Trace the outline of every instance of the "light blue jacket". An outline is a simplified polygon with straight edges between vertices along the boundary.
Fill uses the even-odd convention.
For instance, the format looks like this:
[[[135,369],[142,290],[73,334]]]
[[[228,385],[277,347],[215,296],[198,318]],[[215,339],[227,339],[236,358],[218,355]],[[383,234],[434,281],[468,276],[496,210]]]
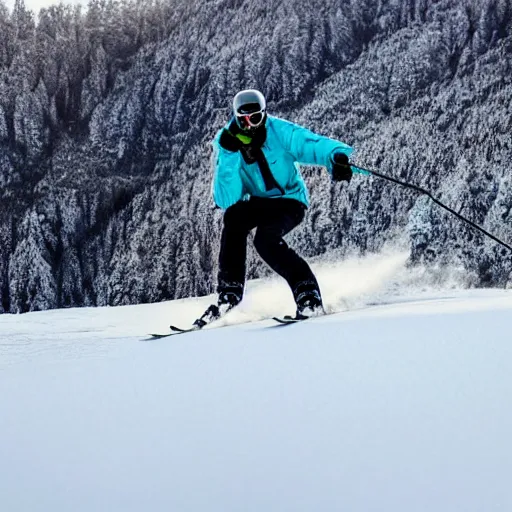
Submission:
[[[212,190],[215,204],[225,210],[240,200],[253,196],[260,197],[280,197],[296,199],[309,207],[308,191],[300,172],[298,164],[324,166],[331,174],[332,170],[332,156],[340,151],[350,157],[353,149],[344,143],[318,135],[303,127],[269,115],[266,122],[267,136],[262,149],[274,178],[285,193],[276,195],[276,191],[267,191],[258,164],[247,164],[239,151],[233,152],[224,149],[219,142],[222,130],[216,136],[213,142],[213,161],[214,173]]]

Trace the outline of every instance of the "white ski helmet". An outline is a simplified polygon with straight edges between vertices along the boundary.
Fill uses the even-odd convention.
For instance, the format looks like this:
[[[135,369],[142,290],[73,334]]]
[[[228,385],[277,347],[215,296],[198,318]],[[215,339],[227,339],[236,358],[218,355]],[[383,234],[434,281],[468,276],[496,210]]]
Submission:
[[[266,119],[266,102],[265,98],[261,92],[257,90],[250,89],[238,92],[235,96],[233,102],[233,112],[238,125],[242,130],[250,130],[255,129],[263,125]]]

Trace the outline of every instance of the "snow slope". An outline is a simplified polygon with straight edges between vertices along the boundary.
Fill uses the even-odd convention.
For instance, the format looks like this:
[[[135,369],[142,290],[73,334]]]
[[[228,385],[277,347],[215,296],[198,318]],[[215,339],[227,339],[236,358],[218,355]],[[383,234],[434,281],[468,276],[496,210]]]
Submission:
[[[228,321],[236,325],[147,342],[147,331],[166,327],[170,319],[184,325],[208,304],[209,298],[129,307],[51,311],[20,316],[0,315],[0,511],[302,511],[483,512],[512,510],[512,343],[512,292],[495,290],[426,292],[391,297],[389,283],[403,272],[403,258],[396,256],[317,270],[331,308],[346,311],[292,326],[274,328],[269,320],[242,323],[265,315],[267,307],[290,313],[291,299],[278,281],[254,283],[241,310]],[[345,282],[343,299],[335,293]]]

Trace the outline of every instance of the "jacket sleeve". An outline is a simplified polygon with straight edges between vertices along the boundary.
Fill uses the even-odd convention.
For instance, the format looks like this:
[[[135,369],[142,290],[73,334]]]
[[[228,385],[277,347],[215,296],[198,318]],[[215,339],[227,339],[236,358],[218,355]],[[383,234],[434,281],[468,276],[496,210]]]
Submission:
[[[212,160],[213,173],[212,192],[214,201],[216,205],[223,209],[228,208],[243,198],[243,186],[240,169],[239,153],[226,150],[219,143],[220,136],[222,132],[219,132],[212,143],[213,147]]]
[[[277,128],[282,137],[284,145],[294,157],[298,163],[308,165],[317,165],[326,167],[330,174],[332,173],[333,155],[338,152],[344,153],[349,157],[354,152],[353,148],[342,142],[331,139],[317,134],[299,125],[280,119],[275,120],[279,122]]]

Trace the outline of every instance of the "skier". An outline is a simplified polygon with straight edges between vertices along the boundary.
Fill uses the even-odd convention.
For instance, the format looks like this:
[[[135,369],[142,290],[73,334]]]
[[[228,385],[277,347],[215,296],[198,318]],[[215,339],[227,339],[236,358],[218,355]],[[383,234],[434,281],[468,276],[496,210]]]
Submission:
[[[249,232],[255,228],[254,245],[261,258],[290,285],[296,304],[296,318],[302,319],[325,312],[318,283],[307,262],[288,246],[283,237],[301,223],[309,203],[308,192],[297,164],[309,164],[327,167],[334,181],[351,181],[352,173],[349,157],[354,150],[344,143],[318,135],[300,126],[267,114],[265,97],[258,90],[244,90],[236,94],[233,101],[233,117],[227,125],[219,131],[213,142],[213,197],[217,206],[224,210],[219,263],[218,288],[218,304],[210,307],[198,322],[205,324],[238,304],[242,299],[245,283],[246,245]]]

